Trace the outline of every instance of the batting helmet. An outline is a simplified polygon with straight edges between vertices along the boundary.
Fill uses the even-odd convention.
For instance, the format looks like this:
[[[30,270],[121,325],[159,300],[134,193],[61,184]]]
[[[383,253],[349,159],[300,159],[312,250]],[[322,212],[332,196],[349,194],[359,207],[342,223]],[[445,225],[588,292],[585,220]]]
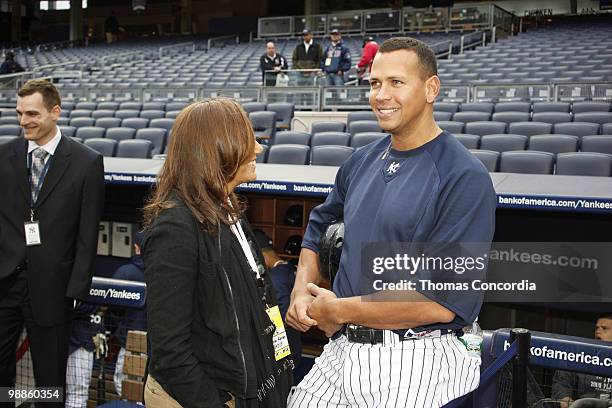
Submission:
[[[344,236],[344,222],[338,222],[328,226],[321,240],[319,247],[319,254],[320,268],[322,275],[328,279],[332,285],[339,267],[340,260]]]

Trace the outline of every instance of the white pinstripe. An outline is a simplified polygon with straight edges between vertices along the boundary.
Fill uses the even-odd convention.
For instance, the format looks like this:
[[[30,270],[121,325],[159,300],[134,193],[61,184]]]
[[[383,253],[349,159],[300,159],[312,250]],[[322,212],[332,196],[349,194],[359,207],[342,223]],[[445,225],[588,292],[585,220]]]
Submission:
[[[311,370],[296,388],[288,403],[288,408],[337,407],[381,408],[420,407],[426,408],[440,407],[478,387],[480,359],[469,357],[462,343],[452,333],[439,337],[400,341],[399,335],[385,330],[384,343],[375,345],[354,343],[350,343],[345,336],[329,341],[320,357],[315,360],[315,364]]]
[[[93,366],[93,353],[81,347],[72,352],[69,356],[67,364],[66,379],[66,391],[65,406],[68,408],[86,408],[89,394],[89,388]]]

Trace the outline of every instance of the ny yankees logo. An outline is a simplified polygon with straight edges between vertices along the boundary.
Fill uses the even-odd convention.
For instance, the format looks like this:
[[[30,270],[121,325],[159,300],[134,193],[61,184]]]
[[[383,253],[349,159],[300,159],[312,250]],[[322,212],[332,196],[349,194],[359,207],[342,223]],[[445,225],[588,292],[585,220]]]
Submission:
[[[387,173],[391,175],[395,173],[398,169],[400,165],[399,163],[394,161],[389,166],[387,170]]]

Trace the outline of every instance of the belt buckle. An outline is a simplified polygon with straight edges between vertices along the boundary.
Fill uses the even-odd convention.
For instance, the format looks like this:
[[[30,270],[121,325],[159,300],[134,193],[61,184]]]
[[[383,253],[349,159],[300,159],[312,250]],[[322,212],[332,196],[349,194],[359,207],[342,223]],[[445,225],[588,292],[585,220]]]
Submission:
[[[383,342],[384,338],[377,340],[376,335],[379,331],[382,336],[382,331],[375,329],[353,324],[348,324],[346,327],[346,331],[347,337],[349,341],[364,344],[372,344],[372,345]]]

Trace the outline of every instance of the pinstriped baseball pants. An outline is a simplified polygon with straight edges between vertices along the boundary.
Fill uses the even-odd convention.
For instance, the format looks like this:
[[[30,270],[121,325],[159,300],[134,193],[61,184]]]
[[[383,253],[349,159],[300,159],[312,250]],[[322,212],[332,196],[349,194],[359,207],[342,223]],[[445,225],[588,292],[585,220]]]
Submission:
[[[401,341],[398,335],[390,331],[385,331],[385,341],[381,344],[350,343],[344,335],[327,343],[321,356],[315,360],[315,364],[311,370],[296,388],[289,401],[288,408],[335,407],[351,407],[370,408],[395,407],[424,408],[439,407],[473,390],[478,386],[480,373],[480,358],[469,357],[462,343],[452,334],[447,334],[437,337]]]

